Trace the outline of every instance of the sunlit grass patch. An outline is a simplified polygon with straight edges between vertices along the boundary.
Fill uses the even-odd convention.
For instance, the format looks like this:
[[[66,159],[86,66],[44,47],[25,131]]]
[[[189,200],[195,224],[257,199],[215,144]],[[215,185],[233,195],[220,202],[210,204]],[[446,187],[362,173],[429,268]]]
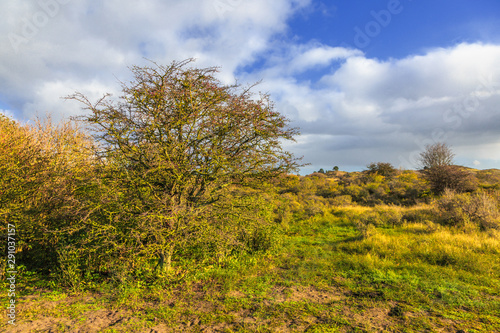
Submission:
[[[363,207],[349,207],[335,208],[331,215],[327,214],[296,223],[293,235],[287,241],[286,273],[282,276],[298,283],[314,285],[327,283],[340,285],[352,291],[357,298],[384,301],[392,300],[407,303],[415,312],[422,308],[444,314],[456,307],[468,309],[475,319],[482,318],[489,324],[489,317],[500,304],[495,294],[499,293],[500,264],[498,255],[500,248],[500,239],[496,231],[483,232],[478,229],[469,229],[445,227],[427,218],[433,208],[427,204],[412,208],[388,207],[367,208]],[[377,217],[383,216],[384,209],[400,210],[402,216],[413,214],[411,222],[404,220],[398,225],[382,222],[377,224],[368,223],[373,231],[368,235],[362,235],[358,224],[363,215],[373,214]],[[313,228],[308,226],[312,223],[316,223]]]

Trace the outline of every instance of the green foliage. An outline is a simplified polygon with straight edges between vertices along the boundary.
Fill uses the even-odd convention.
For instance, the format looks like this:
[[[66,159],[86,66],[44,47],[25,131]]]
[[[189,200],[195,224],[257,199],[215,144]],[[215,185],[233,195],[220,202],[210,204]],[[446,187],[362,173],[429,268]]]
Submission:
[[[353,196],[347,195],[338,195],[331,199],[330,202],[333,206],[348,206],[353,204],[352,197]]]
[[[355,228],[359,231],[361,238],[364,239],[371,237],[376,234],[376,228],[372,220],[373,216],[365,216],[365,218],[359,219],[354,220],[354,224]]]
[[[215,259],[217,264],[232,255],[246,252],[251,253],[270,250],[279,245],[280,224],[276,220],[277,216],[275,212],[278,207],[278,201],[271,193],[267,194],[255,190],[238,188],[232,191],[231,195],[212,205],[210,214],[205,216],[209,221],[194,233],[195,237],[190,237],[180,251],[183,258],[197,259],[203,261],[210,261]]]
[[[78,259],[80,254],[77,249],[69,248],[61,248],[57,251],[59,267],[57,273],[58,277],[60,281],[61,285],[68,287],[73,291],[77,291],[81,290],[82,286],[83,275],[81,268],[81,260]]]
[[[397,170],[392,166],[392,164],[384,162],[378,162],[376,163],[370,163],[367,167],[369,172],[373,174],[373,173],[378,174],[385,177],[391,177],[396,175],[397,174]]]
[[[479,186],[486,189],[499,189],[500,187],[500,174],[497,169],[490,169],[488,170],[474,170],[475,175],[477,179],[478,183]]]
[[[500,213],[497,200],[487,193],[483,191],[471,194],[469,193],[457,193],[450,190],[445,190],[443,196],[436,202],[440,213],[440,218],[443,223],[455,226],[459,225],[463,226],[469,223],[473,223],[477,225],[482,229],[500,228]]]

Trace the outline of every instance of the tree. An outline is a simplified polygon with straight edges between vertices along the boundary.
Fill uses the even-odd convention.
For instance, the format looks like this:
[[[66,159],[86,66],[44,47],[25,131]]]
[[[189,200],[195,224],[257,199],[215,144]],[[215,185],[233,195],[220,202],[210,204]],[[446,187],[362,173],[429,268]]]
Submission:
[[[393,164],[382,162],[379,162],[375,163],[371,163],[367,166],[369,173],[375,173],[381,175],[385,177],[391,177],[395,175],[396,175],[397,171],[392,165]]]
[[[251,186],[256,187],[277,176],[297,170],[299,160],[281,147],[283,139],[291,140],[299,133],[297,129],[288,127],[289,120],[275,111],[274,106],[268,95],[262,94],[257,98],[250,91],[253,86],[243,90],[239,85],[224,85],[216,78],[217,68],[212,67],[200,69],[187,67],[193,60],[189,59],[181,62],[174,62],[168,66],[158,65],[131,68],[134,78],[130,84],[122,84],[123,95],[117,100],[111,100],[107,95],[93,103],[80,92],[66,98],[80,101],[90,113],[80,119],[91,125],[102,148],[99,154],[106,163],[114,168],[111,182],[116,182],[115,186],[123,199],[123,204],[131,222],[127,227],[135,240],[136,248],[144,250],[146,255],[156,254],[159,266],[169,268],[174,249],[202,228],[204,223],[218,223],[212,219],[201,216],[229,193],[234,186]]]
[[[333,169],[333,171],[337,172],[338,170],[339,172],[339,167],[338,166],[334,166]]]
[[[425,151],[420,154],[419,162],[424,171],[425,178],[430,182],[432,190],[437,194],[441,194],[447,189],[453,190],[459,192],[473,191],[477,186],[475,179],[471,174],[462,168],[453,164],[453,159],[455,155],[447,144],[443,143],[437,143],[432,145],[427,145]]]
[[[419,164],[422,169],[427,169],[438,166],[444,166],[453,164],[453,159],[455,155],[447,144],[438,142],[432,145],[426,145],[426,149],[420,155],[418,160]]]

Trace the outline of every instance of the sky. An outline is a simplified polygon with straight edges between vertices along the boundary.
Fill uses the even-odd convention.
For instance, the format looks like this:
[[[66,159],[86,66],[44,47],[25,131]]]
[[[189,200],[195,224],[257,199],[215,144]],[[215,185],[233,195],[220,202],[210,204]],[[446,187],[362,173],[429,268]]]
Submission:
[[[84,112],[78,102],[62,99],[78,90],[94,101],[107,92],[119,97],[122,83],[132,78],[128,67],[147,65],[149,60],[167,65],[173,62],[196,57],[196,67],[220,66],[219,78],[224,84],[240,83],[244,85],[262,81],[253,91],[269,93],[278,111],[290,119],[290,126],[301,128],[295,142],[284,142],[284,147],[310,164],[300,170],[303,175],[320,169],[329,170],[336,166],[345,171],[361,171],[371,162],[388,162],[397,167],[414,170],[420,152],[429,144],[445,142],[454,150],[456,164],[482,169],[500,168],[500,2],[496,0],[251,0],[102,0],[24,0],[0,1],[0,111],[24,123],[49,112],[54,119],[68,118]]]

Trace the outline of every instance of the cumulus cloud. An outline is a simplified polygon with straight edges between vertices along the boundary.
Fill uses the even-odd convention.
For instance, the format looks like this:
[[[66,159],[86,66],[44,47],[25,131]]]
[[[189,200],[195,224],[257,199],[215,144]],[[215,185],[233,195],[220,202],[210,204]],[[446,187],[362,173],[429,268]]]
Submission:
[[[79,104],[59,98],[78,91],[96,99],[108,92],[119,94],[119,81],[129,80],[128,66],[146,64],[146,58],[163,63],[195,57],[197,66],[221,66],[220,78],[224,83],[264,81],[256,89],[270,93],[280,111],[293,120],[292,125],[300,127],[303,135],[296,144],[287,144],[288,148],[312,164],[311,168],[331,168],[334,164],[346,169],[358,169],[373,161],[387,161],[397,166],[414,167],[412,161],[428,142],[446,141],[456,149],[457,155],[466,154],[472,164],[474,160],[482,161],[481,167],[500,159],[498,132],[500,121],[500,44],[463,43],[452,47],[432,49],[400,59],[376,59],[367,57],[361,50],[322,44],[316,41],[300,43],[285,38],[290,16],[311,4],[311,0],[244,1],[240,0],[195,0],[177,1],[145,0],[140,2],[111,0],[106,2],[61,0],[27,0],[22,2],[0,1],[0,10],[6,18],[0,24],[0,107],[9,110],[19,119],[30,119],[37,113],[51,112],[56,118],[72,116],[81,112]]]
[[[61,0],[27,0],[22,2],[5,1],[0,3],[0,10],[7,19],[0,23],[3,38],[0,41],[0,97],[3,103],[12,106],[19,118],[31,118],[35,111],[51,110],[58,113],[65,108],[67,113],[76,113],[77,109],[68,110],[66,104],[63,108],[59,97],[66,95],[69,86],[78,90],[96,84],[106,88],[103,93],[117,86],[117,79],[126,81],[129,74],[126,66],[146,64],[146,58],[162,63],[194,57],[198,66],[223,66],[220,76],[224,82],[233,83],[236,68],[251,63],[256,55],[269,47],[270,37],[287,29],[286,21],[295,10],[308,4],[309,0],[244,1],[240,0],[210,0],[164,1],[160,0],[124,1],[111,0],[106,2]]]

